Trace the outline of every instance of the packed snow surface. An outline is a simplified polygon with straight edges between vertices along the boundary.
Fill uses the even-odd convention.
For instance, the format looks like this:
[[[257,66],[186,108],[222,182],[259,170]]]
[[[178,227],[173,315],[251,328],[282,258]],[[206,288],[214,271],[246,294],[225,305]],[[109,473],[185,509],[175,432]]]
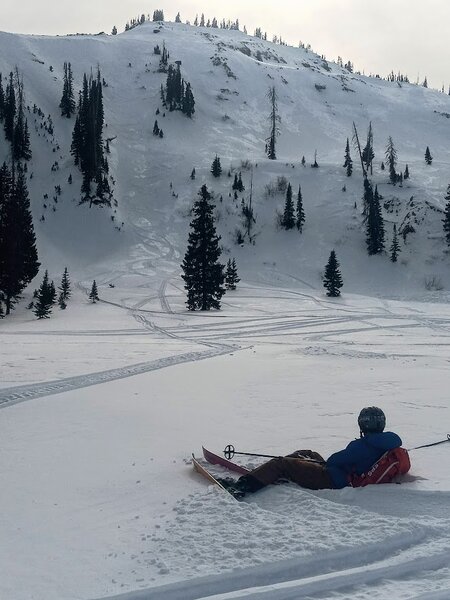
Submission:
[[[450,272],[441,225],[450,156],[450,98],[431,90],[353,75],[305,50],[275,46],[236,32],[147,23],[123,35],[52,38],[0,34],[0,70],[5,74],[17,64],[24,75],[27,103],[53,115],[55,136],[45,136],[33,114],[29,113],[34,154],[29,182],[42,265],[56,282],[67,265],[75,288],[67,309],[39,322],[26,309],[35,281],[12,316],[0,322],[0,437],[1,441],[0,598],[10,600],[92,600],[111,596],[127,600],[214,600],[393,599],[449,600],[450,594],[450,443],[411,452],[412,474],[400,485],[312,492],[290,485],[271,487],[238,503],[192,471],[190,453],[201,454],[201,444],[218,453],[230,442],[241,450],[280,455],[308,447],[328,456],[357,436],[356,416],[363,405],[380,405],[387,414],[388,428],[400,434],[406,448],[444,439],[449,431]],[[119,206],[101,210],[78,206],[80,178],[69,152],[73,120],[59,119],[62,65],[71,60],[78,86],[83,72],[100,65],[105,81],[106,137],[114,138],[110,162]],[[186,247],[190,206],[203,181],[215,194],[225,259],[235,256],[242,281],[236,291],[225,294],[221,312],[188,314],[179,266]],[[370,119],[374,125],[376,162],[373,178],[383,196],[389,244],[392,224],[415,226],[406,238],[399,263],[366,255],[361,217],[362,178],[356,162],[353,178],[344,177],[343,152],[354,119],[364,136]],[[152,48],[163,41],[193,87],[197,110],[192,122],[176,112],[158,118],[166,136],[161,140],[151,136],[163,76]],[[302,188],[306,214],[305,233],[279,231],[275,213],[283,208],[284,194],[264,192],[281,175]],[[282,120],[278,162],[264,159],[268,107],[265,95],[269,85],[277,85]],[[397,142],[401,164],[408,164],[412,177],[402,188],[390,186],[380,166],[388,134]],[[241,226],[240,201],[247,198],[253,172],[256,244],[234,245],[234,230]],[[341,299],[326,298],[320,278],[330,249],[336,248],[345,283]],[[227,170],[241,171],[247,191],[234,202]],[[55,211],[43,208],[43,194],[51,194],[56,184],[64,189]],[[225,173],[216,182],[208,172],[215,153],[220,154]],[[86,293],[95,277],[102,302],[88,305]],[[428,168],[422,158],[427,144],[436,158]],[[317,148],[320,169],[309,168]],[[195,165],[198,178],[188,178]]]

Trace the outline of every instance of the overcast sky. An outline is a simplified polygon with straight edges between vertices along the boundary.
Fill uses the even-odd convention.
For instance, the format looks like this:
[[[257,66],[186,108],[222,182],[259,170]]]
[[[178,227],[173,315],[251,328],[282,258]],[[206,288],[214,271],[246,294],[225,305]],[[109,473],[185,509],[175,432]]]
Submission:
[[[194,20],[196,14],[204,12],[206,18],[239,18],[241,25],[246,25],[250,34],[258,25],[268,32],[271,40],[273,34],[281,35],[287,42],[298,45],[299,40],[311,44],[315,51],[334,61],[339,54],[346,62],[349,58],[358,69],[371,73],[387,74],[391,70],[407,73],[412,80],[428,78],[433,87],[449,86],[450,80],[450,0],[366,0],[245,0],[229,0],[225,2],[216,0],[156,0],[156,4],[140,0],[0,0],[0,30],[13,32],[56,35],[77,32],[110,32],[114,24],[121,33],[127,20],[141,13],[152,13],[157,7],[164,10],[166,20],[173,20],[179,10],[183,21]]]

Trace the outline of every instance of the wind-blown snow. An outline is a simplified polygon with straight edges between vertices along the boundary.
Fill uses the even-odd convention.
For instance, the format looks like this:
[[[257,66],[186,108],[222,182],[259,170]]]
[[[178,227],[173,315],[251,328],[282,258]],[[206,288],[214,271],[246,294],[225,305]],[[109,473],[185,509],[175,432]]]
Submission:
[[[37,321],[26,308],[33,286],[11,318],[1,321],[0,466],[2,485],[0,520],[0,596],[13,600],[85,600],[123,594],[123,600],[171,600],[243,598],[283,600],[302,598],[365,599],[447,598],[450,593],[448,444],[412,452],[412,476],[400,485],[312,493],[291,485],[267,489],[239,504],[192,472],[188,458],[204,445],[218,452],[230,441],[239,449],[280,455],[306,446],[329,456],[357,435],[356,416],[362,406],[376,404],[386,409],[389,427],[401,434],[406,448],[445,438],[449,428],[449,270],[441,223],[447,177],[449,127],[450,99],[428,89],[354,76],[304,50],[276,46],[234,32],[165,24],[157,35],[148,23],[120,36],[46,38],[0,34],[0,69],[5,75],[16,63],[24,75],[27,102],[53,114],[56,141],[45,141],[29,115],[34,153],[30,186],[41,260],[56,282],[67,265],[76,289],[66,311],[56,311],[49,321]],[[71,61],[77,79],[99,63],[105,80],[106,137],[112,137],[111,172],[116,181],[117,212],[77,206],[80,178],[69,154],[72,120],[60,119],[58,110],[64,61]],[[237,291],[226,294],[221,312],[187,314],[179,264],[185,251],[191,202],[204,181],[215,192],[225,259],[235,255],[242,280]],[[395,266],[385,256],[367,257],[361,220],[362,179],[357,164],[350,180],[340,165],[354,119],[364,140],[369,119],[374,127],[376,160],[374,180],[394,211],[384,213],[391,225],[409,219],[415,226]],[[156,117],[165,134],[163,141],[151,136],[163,75],[157,73],[153,46],[163,41],[193,87],[197,112],[192,122],[175,112]],[[228,197],[232,183],[225,173],[247,159],[254,164],[255,245],[235,246],[232,235],[240,222],[240,202]],[[283,207],[283,194],[265,198],[263,188],[281,174],[302,188],[306,214],[305,234],[277,230],[275,212]],[[264,159],[268,107],[265,94],[269,85],[277,85],[282,125],[277,162]],[[393,135],[402,165],[408,163],[412,178],[401,188],[387,185],[387,174],[378,170],[387,136]],[[340,300],[325,298],[320,274],[333,246],[341,263],[345,286]],[[43,195],[59,184],[64,189],[55,211],[43,208]],[[226,171],[218,181],[208,173],[216,151]],[[95,277],[102,302],[90,306],[85,295]],[[442,282],[444,291],[426,291],[424,282],[434,276]],[[210,60],[214,55],[226,60],[236,80]],[[317,147],[320,169],[300,166],[302,154],[310,164]],[[435,159],[431,168],[424,165],[423,154],[428,144]],[[243,169],[243,176],[247,199],[251,174]],[[261,64],[254,58],[257,49],[268,53]],[[60,171],[50,171],[54,160],[60,161]],[[195,165],[197,180],[188,179]],[[253,56],[242,53],[245,43]]]

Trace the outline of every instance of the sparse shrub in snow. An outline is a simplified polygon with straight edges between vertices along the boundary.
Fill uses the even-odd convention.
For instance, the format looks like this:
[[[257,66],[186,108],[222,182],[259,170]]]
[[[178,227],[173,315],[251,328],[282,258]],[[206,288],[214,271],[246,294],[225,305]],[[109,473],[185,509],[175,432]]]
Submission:
[[[426,277],[425,278],[424,283],[426,291],[441,291],[445,288],[440,277],[436,275],[431,275]]]
[[[286,192],[288,185],[288,181],[286,177],[284,176],[279,176],[278,175],[276,184],[277,186],[277,191],[282,193]]]
[[[284,218],[284,214],[278,208],[276,211],[276,225],[277,229],[284,229],[283,218]]]
[[[239,167],[243,170],[251,170],[253,166],[253,163],[248,159],[243,159],[245,160],[241,160],[241,167]]]
[[[243,245],[244,243],[244,235],[242,231],[238,228],[236,228],[233,235],[235,244],[239,245]]]
[[[278,184],[276,180],[265,184],[264,189],[264,193],[266,198],[274,196],[278,193]],[[287,180],[286,182],[286,187],[287,185]]]

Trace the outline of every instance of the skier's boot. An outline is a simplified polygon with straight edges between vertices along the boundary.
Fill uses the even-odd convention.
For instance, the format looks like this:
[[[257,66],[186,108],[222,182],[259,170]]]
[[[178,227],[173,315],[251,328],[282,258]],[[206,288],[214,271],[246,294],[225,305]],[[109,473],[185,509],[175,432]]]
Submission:
[[[244,492],[239,489],[239,485],[238,481],[231,478],[215,478],[231,495],[237,499],[239,499],[245,496],[245,492]]]
[[[240,477],[235,484],[235,488],[241,492],[245,495],[250,493],[254,493],[265,487],[265,484],[260,481],[255,477],[250,474]]]

